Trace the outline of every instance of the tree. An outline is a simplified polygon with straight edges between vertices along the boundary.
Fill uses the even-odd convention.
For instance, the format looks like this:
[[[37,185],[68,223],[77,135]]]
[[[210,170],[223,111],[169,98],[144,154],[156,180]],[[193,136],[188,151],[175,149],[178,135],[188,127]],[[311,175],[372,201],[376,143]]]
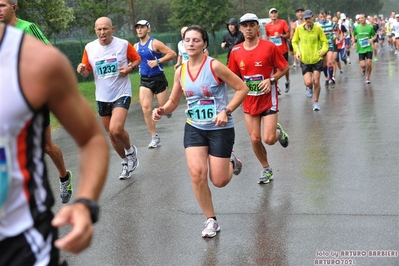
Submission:
[[[348,16],[353,18],[357,14],[361,13],[365,13],[366,15],[378,13],[383,6],[383,0],[372,0],[374,1],[366,0],[351,0],[353,1],[337,0],[333,1],[329,0],[307,0],[308,7],[313,11],[314,14],[318,14],[319,10],[323,9],[329,13],[334,15],[338,11],[345,13]]]
[[[150,22],[152,30],[155,32],[166,32],[170,30],[170,23],[167,22],[170,16],[171,11],[171,7],[170,0],[153,0],[155,1],[147,0],[134,0],[135,9],[134,14],[136,21],[143,19],[147,20]]]
[[[384,15],[384,17],[389,17],[389,16],[393,10],[394,11],[399,12],[398,9],[398,1],[396,0],[385,0],[383,6],[383,7],[379,13]]]
[[[183,26],[187,26],[195,24],[200,25],[206,29],[209,34],[210,32],[214,40],[213,44],[214,56],[217,57],[218,53],[216,38],[216,33],[223,26],[225,27],[227,21],[229,17],[227,11],[229,8],[229,0],[220,0],[216,1],[212,0],[172,0],[171,5],[172,15],[169,21],[173,26],[179,29]]]
[[[278,12],[278,18],[281,19],[287,20],[288,23],[290,19],[291,20],[296,20],[295,9],[296,11],[297,5],[293,6],[293,4],[291,0],[274,0],[270,1],[266,8],[267,15],[271,7],[277,8]],[[269,17],[269,15],[266,16]]]
[[[25,0],[19,0],[18,5],[17,16],[22,19],[27,20],[39,25],[41,29],[46,35],[49,39],[54,33],[58,33],[68,28],[70,24],[74,19],[74,16],[72,8],[66,6],[64,0],[37,0],[33,1]]]
[[[114,23],[118,20],[118,25],[128,24],[129,29],[130,27],[130,22],[128,14],[129,14],[129,8],[128,1],[124,0],[78,0],[73,2],[76,8],[74,13],[76,17],[76,22],[75,20],[74,26],[85,28],[90,35],[94,35],[94,24],[96,20],[100,17],[109,17]]]
[[[397,6],[397,0],[350,0],[352,1],[344,0],[293,0],[289,1],[285,0],[270,0],[266,1],[250,0],[230,0],[231,4],[230,7],[229,14],[235,14],[238,18],[247,12],[255,13],[260,18],[265,17],[269,17],[268,11],[271,7],[275,7],[278,10],[280,19],[296,19],[295,14],[295,9],[298,7],[302,7],[312,10],[316,16],[321,9],[324,9],[327,13],[334,14],[338,11],[344,12],[347,16],[353,17],[359,13],[364,13],[367,15],[372,15],[380,13],[381,9],[386,6],[390,7],[392,11],[395,11],[394,7]]]

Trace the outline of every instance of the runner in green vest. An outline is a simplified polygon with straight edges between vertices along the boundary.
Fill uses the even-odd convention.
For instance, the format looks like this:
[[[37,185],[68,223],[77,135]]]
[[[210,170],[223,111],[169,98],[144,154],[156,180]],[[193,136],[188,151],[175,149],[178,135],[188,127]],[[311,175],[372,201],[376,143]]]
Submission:
[[[367,23],[365,14],[359,14],[359,24],[355,27],[352,38],[353,48],[357,47],[356,48],[356,52],[358,53],[359,57],[360,66],[362,70],[362,76],[366,75],[366,84],[370,84],[370,77],[372,69],[373,46],[372,45],[374,38],[376,38],[376,34],[373,26]],[[367,58],[367,62],[365,61]]]

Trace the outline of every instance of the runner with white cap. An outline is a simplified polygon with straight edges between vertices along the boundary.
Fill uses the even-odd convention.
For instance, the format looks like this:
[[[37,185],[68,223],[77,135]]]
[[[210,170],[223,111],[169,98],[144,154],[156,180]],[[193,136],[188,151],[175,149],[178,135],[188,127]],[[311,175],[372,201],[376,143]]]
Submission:
[[[278,51],[280,51],[288,63],[288,51],[287,40],[290,36],[288,25],[286,21],[282,19],[278,19],[278,12],[276,8],[271,8],[269,11],[269,17],[271,18],[271,22],[267,23],[265,27],[266,36],[268,40],[272,41],[277,47]],[[289,93],[290,87],[289,70],[285,75],[286,79],[285,84],[285,93]]]
[[[139,97],[145,122],[152,138],[148,146],[149,149],[157,148],[161,146],[161,141],[156,129],[156,125],[152,118],[153,100],[155,95],[159,106],[163,106],[168,99],[168,82],[164,73],[164,64],[174,59],[177,55],[173,50],[162,42],[150,36],[151,30],[151,24],[146,20],[139,20],[135,25],[136,32],[139,40],[134,46],[142,60],[139,67],[140,81],[140,88]],[[166,114],[169,119],[172,114]]]
[[[289,71],[289,66],[287,61],[272,42],[259,38],[259,31],[260,27],[258,17],[252,13],[247,13],[240,18],[240,30],[244,33],[245,41],[238,45],[234,46],[231,52],[228,66],[232,71],[243,79],[249,89],[248,93],[242,104],[246,126],[251,140],[253,150],[262,167],[261,175],[258,180],[258,184],[266,184],[273,180],[273,173],[268,161],[266,148],[262,140],[268,145],[274,145],[278,140],[285,149],[289,143],[288,136],[278,122],[278,95],[276,82]]]

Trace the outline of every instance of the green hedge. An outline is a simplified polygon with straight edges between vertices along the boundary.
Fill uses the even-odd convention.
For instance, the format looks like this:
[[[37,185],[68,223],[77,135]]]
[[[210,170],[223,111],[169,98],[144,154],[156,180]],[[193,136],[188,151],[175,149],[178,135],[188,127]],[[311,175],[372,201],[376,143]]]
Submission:
[[[67,41],[63,42],[55,43],[54,46],[61,50],[68,58],[75,69],[81,61],[85,45],[89,42],[82,43],[84,42],[82,41]],[[92,81],[93,79],[93,75],[91,74],[86,78],[82,77],[81,75],[76,72],[76,76],[77,76],[79,82],[86,81]]]
[[[53,40],[53,45],[62,51],[69,59],[72,65],[75,69],[81,61],[85,45],[96,38],[94,35],[91,39],[87,39],[67,40],[68,41],[60,40]],[[165,43],[175,51],[177,51],[177,43],[181,40],[180,33],[159,33],[153,32],[151,36]],[[219,55],[226,52],[226,50],[221,50],[220,45],[223,34],[226,33],[226,30],[217,32],[216,37],[217,46]],[[87,81],[91,81],[94,79],[91,73],[86,79],[77,73],[76,74],[79,82]],[[210,53],[210,55],[214,55],[214,51],[213,46],[214,41],[211,35],[209,35],[210,41],[208,49]],[[117,36],[129,41],[133,44],[136,40],[131,36]],[[171,62],[170,61],[170,65],[175,64],[176,59]]]

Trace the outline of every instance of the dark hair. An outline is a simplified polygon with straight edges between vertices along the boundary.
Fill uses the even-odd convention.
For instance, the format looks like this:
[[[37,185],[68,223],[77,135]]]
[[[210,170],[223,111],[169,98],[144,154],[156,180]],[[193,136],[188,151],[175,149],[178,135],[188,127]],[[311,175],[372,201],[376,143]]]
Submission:
[[[202,26],[198,25],[191,25],[193,26],[189,26],[185,31],[183,35],[183,39],[185,38],[185,34],[189,31],[193,31],[192,30],[199,32],[202,36],[204,42],[206,42],[206,49],[209,45],[209,40],[207,32]]]
[[[327,15],[326,11],[323,9],[322,8],[319,12],[320,15]]]

